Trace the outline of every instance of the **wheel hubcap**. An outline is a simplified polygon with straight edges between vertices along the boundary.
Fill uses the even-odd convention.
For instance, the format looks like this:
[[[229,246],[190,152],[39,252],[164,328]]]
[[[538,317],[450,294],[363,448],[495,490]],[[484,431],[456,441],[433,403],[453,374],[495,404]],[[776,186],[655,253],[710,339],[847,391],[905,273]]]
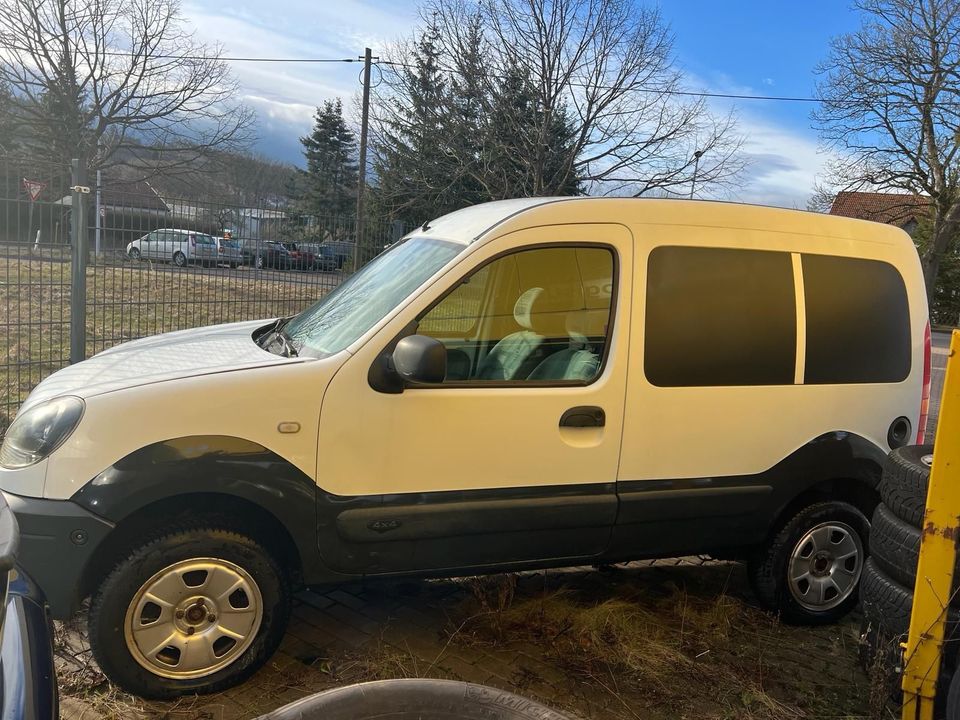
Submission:
[[[158,676],[175,679],[192,679],[212,674],[229,665],[243,654],[256,636],[262,620],[262,599],[257,584],[244,569],[225,560],[209,558],[199,558],[179,562],[165,568],[146,581],[133,597],[125,617],[124,632],[128,650],[139,664]]]
[[[815,611],[829,610],[844,602],[854,591],[861,574],[864,555],[862,541],[856,531],[842,522],[828,522],[815,526],[802,537],[793,550],[788,565],[788,583],[792,597],[804,608]]]

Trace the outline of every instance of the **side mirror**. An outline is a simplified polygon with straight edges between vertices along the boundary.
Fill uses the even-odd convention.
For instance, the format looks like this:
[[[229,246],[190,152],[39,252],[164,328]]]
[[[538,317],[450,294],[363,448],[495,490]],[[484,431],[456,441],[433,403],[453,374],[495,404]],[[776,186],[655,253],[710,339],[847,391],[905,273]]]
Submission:
[[[420,335],[412,335],[399,340],[392,354],[393,367],[398,376],[406,382],[429,383],[438,383],[444,381],[446,374],[447,355],[445,346],[435,339]]]

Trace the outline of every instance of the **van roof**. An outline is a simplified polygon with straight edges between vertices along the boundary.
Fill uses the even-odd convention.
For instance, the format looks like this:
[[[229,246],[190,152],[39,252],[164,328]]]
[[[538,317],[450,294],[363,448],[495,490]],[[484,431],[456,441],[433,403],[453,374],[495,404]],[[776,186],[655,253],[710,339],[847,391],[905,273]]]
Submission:
[[[616,222],[626,224],[717,226],[832,237],[888,244],[912,243],[908,235],[899,228],[881,223],[807,211],[721,201],[639,198],[547,197],[494,201],[459,210],[430,221],[410,235],[434,237],[465,244],[473,243],[495,227],[498,235],[526,227],[549,224]]]

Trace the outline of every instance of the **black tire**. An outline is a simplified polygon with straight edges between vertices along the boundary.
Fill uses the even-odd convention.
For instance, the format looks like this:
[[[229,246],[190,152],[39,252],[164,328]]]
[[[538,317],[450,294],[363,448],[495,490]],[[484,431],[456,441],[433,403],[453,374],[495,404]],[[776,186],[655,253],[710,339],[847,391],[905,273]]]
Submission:
[[[131,260],[137,261],[141,260],[141,251],[137,248],[131,248],[128,254]]]
[[[231,262],[228,266],[232,269],[237,269],[238,265],[239,264],[235,262]]]
[[[255,268],[259,269],[263,269],[265,266],[264,258],[260,255],[258,255],[254,258],[254,262],[253,264]]]
[[[334,689],[313,695],[263,715],[260,720],[569,720],[568,717],[533,701],[503,690],[459,681],[428,679],[401,679],[362,683]]]
[[[183,252],[178,251],[173,254],[173,263],[178,267],[185,267],[187,264],[187,259]]]
[[[104,673],[116,684],[131,693],[150,699],[167,699],[187,694],[216,692],[238,684],[251,675],[265,663],[278,647],[289,619],[291,604],[291,591],[288,576],[270,553],[257,541],[241,533],[211,524],[198,524],[173,529],[154,535],[129,552],[99,586],[92,599],[89,614],[89,639],[94,656]],[[224,561],[240,568],[253,579],[262,599],[262,613],[259,626],[249,646],[226,666],[208,675],[186,679],[168,678],[149,670],[138,662],[124,637],[128,607],[144,584],[158,573],[176,563],[198,558]]]
[[[871,556],[875,559],[877,567],[888,576],[912,591],[915,583],[921,537],[921,531],[895,515],[882,502],[875,511],[872,523],[870,541]],[[960,580],[960,554],[955,561],[954,577]]]
[[[950,680],[946,703],[944,710],[944,717],[948,720],[960,720],[960,673],[955,670]]]
[[[879,488],[882,502],[899,518],[916,527],[921,528],[925,509],[928,479],[930,468],[921,458],[933,454],[933,445],[913,445],[899,448],[890,452],[885,463]]]
[[[748,560],[748,573],[753,590],[763,605],[779,613],[782,620],[788,624],[811,625],[834,623],[857,605],[859,577],[868,550],[869,522],[863,513],[852,504],[840,501],[829,501],[808,506],[798,511],[783,524],[766,546],[758,549]],[[816,610],[801,604],[790,589],[787,575],[791,555],[808,532],[825,523],[840,523],[858,536],[860,551],[856,567],[852,572],[852,587],[844,599],[821,610]]]
[[[908,632],[912,607],[913,592],[888,576],[878,568],[873,558],[869,558],[864,568],[861,591],[861,599],[865,621],[873,622],[881,634],[897,642],[905,640]],[[960,628],[960,612],[952,607],[948,614],[945,639],[955,639]],[[957,643],[946,643],[953,646]]]
[[[884,664],[894,670],[900,663],[900,643],[905,641],[908,633],[912,608],[912,592],[879,569],[873,556],[865,564],[861,583],[860,596],[863,612],[863,635],[866,641],[861,649],[861,660],[866,668],[875,663],[878,651],[882,651],[886,658]],[[948,614],[945,639],[950,640],[957,638],[960,630],[960,611],[952,607]],[[956,642],[946,642],[945,649],[952,655],[956,654]]]

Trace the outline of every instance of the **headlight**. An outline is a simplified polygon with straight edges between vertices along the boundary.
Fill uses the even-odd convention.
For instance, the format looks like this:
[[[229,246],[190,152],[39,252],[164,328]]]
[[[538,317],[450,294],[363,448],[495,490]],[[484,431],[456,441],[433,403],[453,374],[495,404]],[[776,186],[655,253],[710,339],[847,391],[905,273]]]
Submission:
[[[6,432],[0,451],[0,465],[9,469],[23,468],[34,464],[44,459],[62,444],[77,426],[83,414],[85,404],[79,397],[65,396],[51,400],[18,415]]]

